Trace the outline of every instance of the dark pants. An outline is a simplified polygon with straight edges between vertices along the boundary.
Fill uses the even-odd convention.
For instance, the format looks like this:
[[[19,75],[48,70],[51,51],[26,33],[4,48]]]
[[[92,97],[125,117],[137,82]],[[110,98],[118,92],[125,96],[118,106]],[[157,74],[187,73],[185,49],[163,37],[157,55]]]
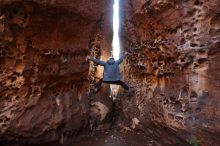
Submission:
[[[120,80],[114,81],[103,81],[103,79],[101,79],[95,84],[95,88],[99,88],[98,89],[102,86],[101,85],[103,82],[109,84],[121,85],[125,90],[129,90],[129,86],[128,85],[127,86],[125,82],[124,84],[124,82]]]

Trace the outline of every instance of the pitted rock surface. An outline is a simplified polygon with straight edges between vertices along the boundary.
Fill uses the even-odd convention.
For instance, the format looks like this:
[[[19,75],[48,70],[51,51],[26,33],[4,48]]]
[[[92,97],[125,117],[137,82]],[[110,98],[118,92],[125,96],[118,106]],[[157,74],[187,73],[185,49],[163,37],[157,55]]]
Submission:
[[[101,91],[97,94],[93,94],[90,89],[102,76],[102,68],[93,63],[89,63],[85,60],[87,55],[105,60],[110,55],[112,36],[112,1],[106,0],[21,0],[0,0],[0,140],[7,139],[19,142],[32,144],[49,142],[64,143],[75,138],[85,132],[107,129],[114,123],[116,127],[123,131],[136,131],[146,136],[150,140],[149,145],[155,144],[160,145],[187,145],[186,141],[195,139],[203,145],[220,146],[220,125],[219,74],[220,20],[220,2],[216,0],[129,0],[121,1],[122,10],[121,43],[129,55],[122,65],[124,79],[129,85],[134,87],[135,93],[131,95],[120,90],[114,104],[109,97],[109,86],[103,85]]]
[[[219,8],[220,4],[218,0],[210,1],[196,0],[190,1],[162,0],[158,1],[154,0],[141,1],[131,0],[123,1],[122,8],[123,21],[121,33],[122,39],[124,46],[130,55],[124,64],[123,71],[125,78],[135,89],[135,94],[130,102],[123,102],[125,108],[124,112],[130,115],[132,120],[135,116],[143,125],[148,125],[152,122],[175,130],[180,137],[187,139],[194,137],[203,144],[208,145],[220,145],[220,131],[219,123],[220,112],[219,87],[218,83],[219,73],[219,50],[220,44],[219,33],[220,25]],[[127,110],[129,107],[138,109],[137,115]]]
[[[57,141],[64,142],[66,138],[72,138],[84,129],[88,129],[92,118],[90,115],[89,86],[94,81],[97,71],[86,62],[86,56],[90,54],[95,56],[102,51],[101,48],[108,49],[111,44],[112,31],[109,25],[111,10],[111,2],[95,0],[90,2],[86,1],[68,1],[70,0],[60,1],[56,0],[42,1],[35,0],[31,1],[13,0],[1,0],[0,3],[0,97],[0,137],[20,141],[26,143],[38,143],[50,141]],[[103,106],[107,106],[105,102]]]

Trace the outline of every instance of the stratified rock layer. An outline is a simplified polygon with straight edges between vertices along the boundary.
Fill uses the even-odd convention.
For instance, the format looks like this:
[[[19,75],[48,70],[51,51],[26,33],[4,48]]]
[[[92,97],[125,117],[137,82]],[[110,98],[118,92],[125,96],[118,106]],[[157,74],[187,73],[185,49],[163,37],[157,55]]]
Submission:
[[[135,87],[135,95],[130,102],[123,102],[125,115],[129,116],[132,121],[136,117],[142,125],[148,126],[152,121],[156,124],[164,126],[174,130],[178,136],[190,141],[194,138],[202,144],[220,146],[220,102],[219,97],[220,93],[219,88],[219,71],[220,23],[220,5],[219,1],[215,0],[210,1],[196,0],[191,1],[165,0],[156,1],[156,0],[139,1],[135,0],[127,0],[122,3],[123,8],[122,13],[123,23],[121,33],[122,40],[125,48],[130,52],[130,55],[124,64],[124,73],[125,78],[131,85]],[[136,109],[132,112],[128,109]]]
[[[111,1],[96,0],[89,2],[87,0],[77,1],[62,0],[44,1],[1,0],[0,3],[0,136],[6,138],[23,142],[36,143],[58,140],[64,141],[66,137],[73,137],[89,125],[89,119],[93,116],[101,116],[102,120],[109,110],[106,104],[99,101],[95,101],[89,104],[88,96],[87,94],[90,83],[94,82],[95,78],[96,70],[93,65],[91,72],[89,72],[89,64],[86,60],[86,56],[90,54],[96,56],[100,56],[101,48],[108,49],[111,43],[112,34],[110,24]],[[91,116],[89,108],[90,105],[96,105],[93,109]],[[106,109],[99,113],[101,107]]]

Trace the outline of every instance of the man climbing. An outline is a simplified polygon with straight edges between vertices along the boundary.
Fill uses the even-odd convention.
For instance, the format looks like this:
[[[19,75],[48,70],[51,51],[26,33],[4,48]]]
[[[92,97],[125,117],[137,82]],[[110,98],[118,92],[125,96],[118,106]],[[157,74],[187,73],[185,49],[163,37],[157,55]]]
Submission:
[[[111,57],[105,62],[95,58],[93,58],[89,56],[88,55],[87,60],[90,60],[94,62],[99,65],[104,66],[104,69],[103,78],[99,80],[97,84],[96,83],[93,89],[95,93],[97,93],[101,86],[102,82],[109,84],[121,85],[125,90],[129,91],[130,94],[131,90],[129,86],[127,85],[122,80],[121,82],[121,77],[120,73],[119,66],[128,53],[126,52],[124,53],[123,53],[119,59],[115,61],[113,57]]]

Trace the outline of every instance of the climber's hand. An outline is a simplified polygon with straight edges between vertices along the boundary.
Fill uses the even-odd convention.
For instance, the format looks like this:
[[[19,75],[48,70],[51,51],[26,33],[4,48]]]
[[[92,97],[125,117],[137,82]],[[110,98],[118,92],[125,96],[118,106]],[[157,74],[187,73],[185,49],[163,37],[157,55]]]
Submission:
[[[0,16],[0,20],[5,18],[5,15],[4,14]]]
[[[127,56],[129,53],[125,51],[123,51],[123,55]]]
[[[126,50],[125,52],[124,50],[121,54],[125,55]]]
[[[86,57],[86,61],[89,61],[91,58],[92,57],[88,56]]]

